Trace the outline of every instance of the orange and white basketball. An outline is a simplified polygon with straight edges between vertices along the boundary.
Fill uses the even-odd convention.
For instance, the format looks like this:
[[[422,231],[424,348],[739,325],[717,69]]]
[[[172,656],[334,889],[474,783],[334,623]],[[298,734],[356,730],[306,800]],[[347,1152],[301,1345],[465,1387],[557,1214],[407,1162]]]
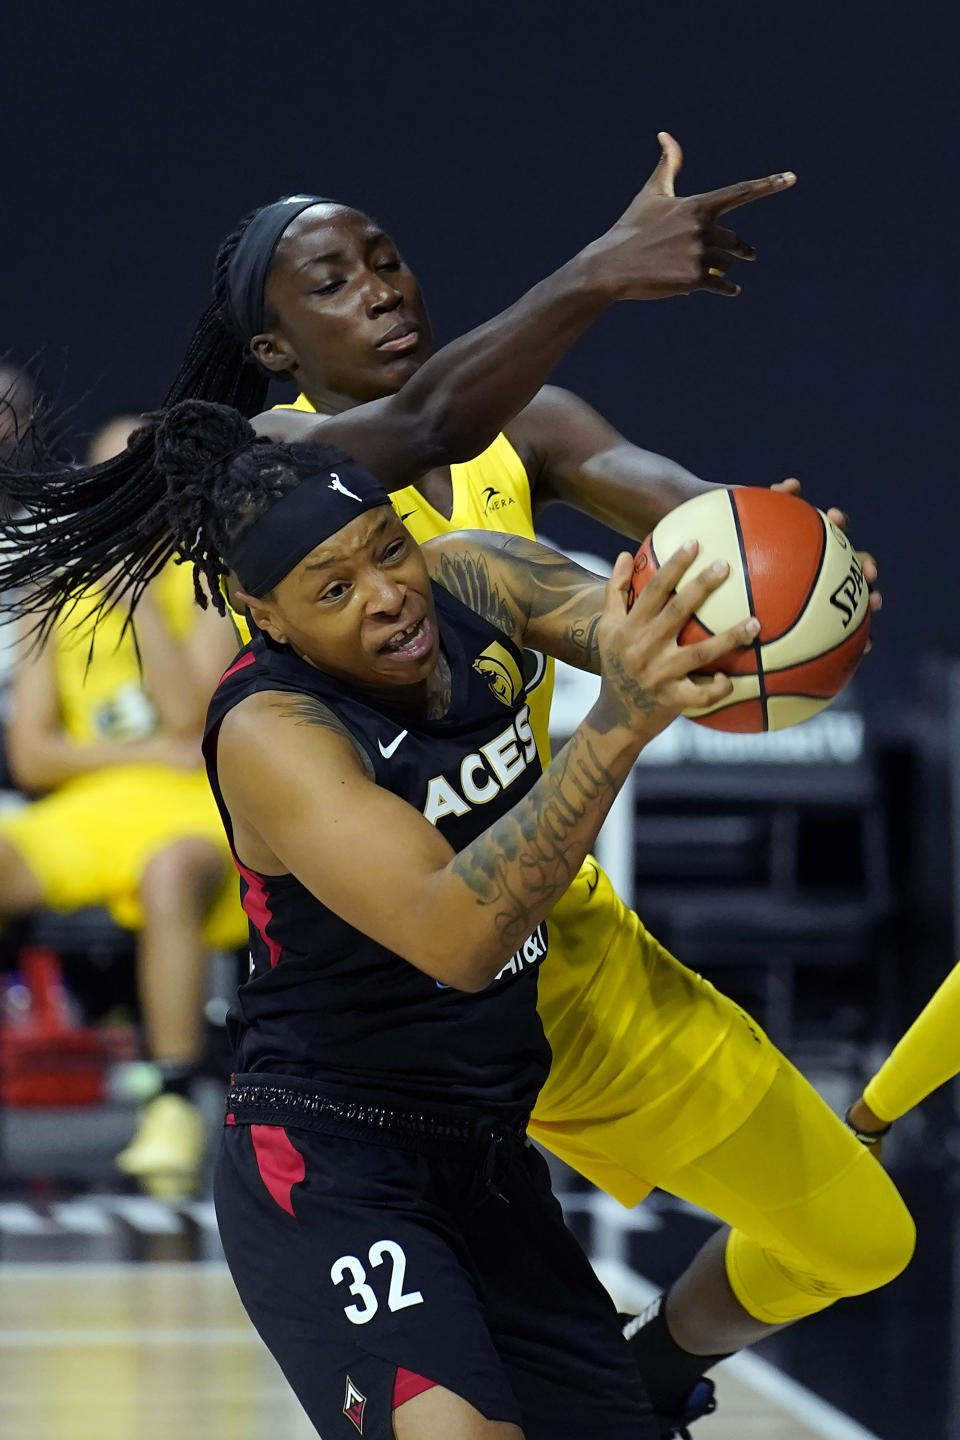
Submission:
[[[715,667],[732,676],[733,692],[713,708],[685,712],[692,720],[723,731],[748,732],[781,729],[809,718],[825,708],[847,683],[861,659],[868,638],[870,618],[867,584],[849,539],[823,513],[799,498],[766,489],[738,487],[710,491],[676,508],[660,521],[636,555],[630,603],[660,567],[689,537],[698,539],[701,549],[688,574],[690,578],[718,558],[730,564],[730,574],[680,633],[683,644],[723,631],[753,613],[762,624],[756,642],[723,658]]]

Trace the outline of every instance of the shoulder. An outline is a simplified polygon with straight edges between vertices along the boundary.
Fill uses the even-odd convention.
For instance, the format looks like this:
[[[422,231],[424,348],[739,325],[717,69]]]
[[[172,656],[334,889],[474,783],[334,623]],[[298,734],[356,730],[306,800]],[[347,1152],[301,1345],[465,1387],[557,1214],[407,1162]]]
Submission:
[[[255,757],[271,762],[276,755],[279,741],[285,759],[309,754],[312,763],[321,763],[333,770],[356,771],[358,766],[369,775],[372,768],[364,750],[349,728],[331,707],[315,696],[291,691],[265,689],[244,697],[225,716],[220,728],[218,755],[220,760],[234,758],[246,765]]]
[[[257,434],[276,442],[291,443],[304,442],[316,437],[319,428],[328,423],[328,417],[313,412],[295,408],[277,407],[254,416],[250,423]]]
[[[531,401],[524,407],[504,429],[504,433],[526,465],[528,455],[536,457],[549,442],[552,430],[556,425],[565,423],[584,403],[573,393],[560,387],[548,385],[541,388]]]
[[[503,554],[506,544],[512,537],[504,532],[494,532],[476,529],[465,529],[445,533],[430,538],[422,543],[420,547],[431,578],[440,579],[440,570],[445,560],[466,555],[474,555],[497,561],[497,557]]]

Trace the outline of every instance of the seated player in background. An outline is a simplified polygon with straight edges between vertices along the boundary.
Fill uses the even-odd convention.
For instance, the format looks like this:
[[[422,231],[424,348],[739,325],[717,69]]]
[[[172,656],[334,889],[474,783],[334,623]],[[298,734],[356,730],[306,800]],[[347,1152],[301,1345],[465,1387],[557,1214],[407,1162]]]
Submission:
[[[894,1122],[913,1108],[936,1089],[960,1074],[960,965],[956,965],[847,1112],[847,1122],[861,1141],[880,1159],[882,1152],[882,1141]]]
[[[90,905],[105,905],[118,924],[137,933],[137,972],[146,1050],[161,1075],[162,1091],[144,1107],[136,1134],[116,1162],[154,1194],[174,1196],[193,1190],[204,1152],[205,1122],[189,1096],[203,1053],[208,949],[233,948],[246,942],[246,921],[239,904],[229,852],[203,773],[200,740],[207,701],[236,646],[233,628],[223,617],[196,609],[189,572],[170,563],[149,586],[135,616],[140,664],[131,632],[121,635],[126,613],[118,609],[105,618],[90,656],[90,641],[72,632],[69,618],[54,628],[41,646],[30,646],[26,632],[15,664],[7,742],[12,775],[22,791],[43,797],[0,818],[0,917],[10,918],[44,905],[64,912]],[[96,465],[122,450],[138,419],[117,419],[95,436],[89,460]]]

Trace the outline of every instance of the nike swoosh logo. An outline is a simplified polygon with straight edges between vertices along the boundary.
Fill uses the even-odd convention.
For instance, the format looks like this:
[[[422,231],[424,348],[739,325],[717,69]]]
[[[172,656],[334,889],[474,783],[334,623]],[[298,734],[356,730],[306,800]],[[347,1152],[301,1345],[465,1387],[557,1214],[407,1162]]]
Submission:
[[[403,730],[388,746],[384,746],[383,742],[378,739],[378,745],[382,756],[387,759],[391,758],[401,743],[407,735],[409,731]]]
[[[405,522],[408,518],[416,512],[412,510],[399,516],[399,518],[401,523]]]
[[[588,895],[592,896],[599,883],[599,872],[597,866],[590,861],[594,874],[593,882],[591,885],[588,880]]]

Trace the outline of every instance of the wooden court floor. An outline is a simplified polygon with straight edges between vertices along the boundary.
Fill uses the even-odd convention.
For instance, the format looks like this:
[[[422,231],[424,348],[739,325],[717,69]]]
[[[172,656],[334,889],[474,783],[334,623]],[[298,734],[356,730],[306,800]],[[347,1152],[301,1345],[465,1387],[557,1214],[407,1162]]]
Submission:
[[[213,1264],[84,1265],[34,1264],[0,1267],[0,1435],[5,1440],[310,1440],[316,1436],[244,1315],[224,1266]],[[868,1432],[840,1418],[803,1418],[734,1373],[719,1377],[720,1411],[696,1427],[697,1440],[868,1440]]]

